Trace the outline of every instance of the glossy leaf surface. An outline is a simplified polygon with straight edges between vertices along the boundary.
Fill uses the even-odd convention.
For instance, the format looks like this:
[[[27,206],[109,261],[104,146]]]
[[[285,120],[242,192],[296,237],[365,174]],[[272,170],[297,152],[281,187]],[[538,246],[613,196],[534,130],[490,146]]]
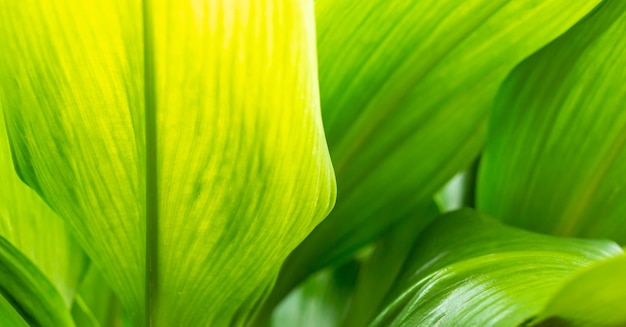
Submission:
[[[332,213],[289,258],[275,292],[283,295],[312,271],[348,257],[362,246],[377,238],[394,223],[417,212],[447,180],[472,162],[481,148],[486,134],[486,124],[493,98],[500,84],[512,68],[526,57],[564,32],[598,4],[601,0],[560,0],[556,1],[514,0],[437,1],[433,0],[405,1],[374,0],[370,1],[336,0],[317,0],[316,7],[320,69],[320,85],[324,123],[338,182],[338,203]]]
[[[334,178],[323,134],[319,109],[312,1],[300,0],[279,1],[227,0],[193,1],[84,1],[79,3],[32,1],[4,2],[0,5],[0,41],[9,54],[0,56],[0,90],[14,152],[22,178],[71,224],[79,240],[134,319],[136,325],[170,326],[241,325],[253,306],[264,296],[285,257],[329,211],[334,201]]]
[[[547,305],[538,319],[543,321],[542,326],[550,326],[550,322],[554,323],[559,321],[563,324],[569,326],[584,326],[588,327],[597,326],[626,326],[626,320],[626,272],[626,256],[620,256],[596,264],[589,268],[578,273],[566,283]]]
[[[619,0],[605,2],[596,12],[549,46],[527,60],[514,71],[503,86],[496,102],[489,138],[482,160],[478,196],[479,208],[511,224],[546,233],[588,237],[605,237],[622,243],[626,242],[626,170],[623,165],[626,160],[626,63],[626,2]]]
[[[389,299],[391,303],[375,321],[373,326],[456,326],[460,325],[477,326],[517,326],[539,313],[566,278],[575,271],[598,260],[624,253],[614,242],[571,239],[536,234],[503,225],[491,218],[470,209],[463,209],[438,218],[421,233],[395,290],[395,296]]]
[[[341,326],[348,326],[352,327],[365,326],[384,308],[384,302],[396,279],[400,274],[403,267],[413,248],[416,239],[421,231],[424,221],[431,221],[439,215],[439,210],[434,202],[413,217],[406,219],[386,233],[381,239],[374,243],[374,248],[371,254],[365,259],[359,272],[354,292],[346,315]]]

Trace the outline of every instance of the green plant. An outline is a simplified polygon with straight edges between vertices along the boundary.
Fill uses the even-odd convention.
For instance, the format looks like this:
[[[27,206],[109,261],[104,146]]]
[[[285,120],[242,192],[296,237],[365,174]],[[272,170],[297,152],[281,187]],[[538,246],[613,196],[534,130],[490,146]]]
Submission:
[[[474,0],[468,1],[316,0],[85,1],[81,2],[24,0],[0,3],[0,151],[0,325],[5,326],[442,326],[525,325],[622,326],[626,324],[626,258],[621,247],[626,239],[626,1],[622,0]],[[463,170],[463,177],[443,188],[448,181]]]

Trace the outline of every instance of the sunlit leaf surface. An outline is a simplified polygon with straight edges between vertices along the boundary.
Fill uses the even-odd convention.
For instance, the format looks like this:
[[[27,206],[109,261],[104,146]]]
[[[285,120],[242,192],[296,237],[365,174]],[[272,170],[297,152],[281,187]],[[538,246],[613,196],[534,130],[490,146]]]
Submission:
[[[577,270],[598,260],[624,253],[618,245],[609,241],[597,241],[562,238],[537,234],[502,225],[498,221],[470,209],[463,209],[438,218],[422,232],[395,288],[395,296],[388,299],[391,303],[375,321],[373,326],[517,326],[539,313],[566,278]]]
[[[334,178],[324,138],[319,109],[312,0],[296,0],[128,1],[4,1],[0,5],[0,39],[4,53],[0,58],[0,94],[20,175],[71,225],[81,243],[132,316],[136,326],[215,326],[240,325],[271,285],[284,258],[328,212],[334,202]]]
[[[594,15],[583,21],[561,38],[523,63],[513,72],[504,85],[496,103],[488,141],[482,161],[478,197],[479,208],[511,224],[546,233],[590,237],[604,237],[626,243],[626,95],[626,2],[621,0],[607,0]]]
[[[37,194],[20,180],[14,169],[1,106],[0,107],[0,235],[14,248],[27,258],[30,263],[34,265],[47,281],[53,285],[63,298],[66,308],[70,308],[80,278],[84,271],[87,263],[87,257],[72,236],[64,223],[44,202]],[[12,294],[16,306],[32,300],[28,298],[21,298],[16,295]],[[10,284],[21,283],[19,280],[0,280],[0,284]],[[43,297],[47,295],[41,294],[34,296]],[[19,278],[19,274],[13,277]]]
[[[331,214],[290,257],[278,282],[274,298],[279,298],[312,271],[347,257],[399,220],[416,213],[446,181],[473,161],[482,146],[493,97],[502,81],[516,64],[564,32],[598,4],[601,0],[487,0],[453,1],[428,0],[408,1],[375,0],[367,1],[340,0],[316,0],[320,70],[320,85],[324,123],[332,158],[336,169],[338,188],[337,206]]]
[[[99,271],[92,264],[82,280],[77,291],[76,298],[72,307],[72,316],[77,326],[86,327],[114,327],[121,326],[121,320],[122,314],[119,302],[106,282]]]
[[[550,301],[537,320],[543,321],[541,326],[549,326],[558,322],[562,325],[585,327],[601,326],[610,327],[626,326],[626,256],[620,256],[599,263],[573,276]]]

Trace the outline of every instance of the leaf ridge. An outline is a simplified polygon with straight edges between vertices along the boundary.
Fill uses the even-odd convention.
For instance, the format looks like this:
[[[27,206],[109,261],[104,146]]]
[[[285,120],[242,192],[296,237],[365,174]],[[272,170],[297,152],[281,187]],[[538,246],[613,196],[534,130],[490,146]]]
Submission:
[[[143,30],[144,86],[145,134],[145,161],[146,173],[145,178],[146,196],[145,200],[146,236],[146,256],[145,299],[146,303],[145,320],[146,326],[152,326],[152,313],[155,309],[157,297],[158,279],[158,228],[159,208],[157,158],[156,91],[154,47],[154,41],[152,36],[153,24],[151,17],[151,5],[150,0],[142,0]]]

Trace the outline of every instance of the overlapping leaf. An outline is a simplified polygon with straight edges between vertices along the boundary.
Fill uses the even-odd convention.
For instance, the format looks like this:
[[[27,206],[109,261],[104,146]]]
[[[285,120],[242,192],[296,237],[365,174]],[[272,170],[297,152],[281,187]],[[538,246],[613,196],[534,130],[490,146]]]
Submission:
[[[601,0],[560,0],[556,1],[508,0],[437,1],[433,0],[403,1],[376,0],[370,1],[336,0],[317,0],[316,5],[320,67],[320,84],[324,122],[332,158],[335,165],[338,185],[338,200],[336,209],[299,247],[289,259],[278,282],[274,298],[279,298],[312,271],[346,257],[377,236],[395,222],[416,212],[449,178],[472,162],[480,150],[486,134],[486,123],[493,97],[508,72],[520,61],[564,32],[598,4]]]
[[[275,327],[295,326],[302,327],[339,327],[351,301],[359,268],[357,262],[351,261],[334,269],[326,269],[314,275],[292,292],[289,295],[273,313],[270,326]]]
[[[599,263],[578,273],[565,283],[559,291],[551,300],[536,320],[540,321],[539,325],[546,326],[558,323],[569,326],[589,327],[598,326],[626,326],[626,277],[626,256],[620,256]]]
[[[57,294],[52,296],[62,295],[65,305],[65,311],[69,311],[79,281],[87,264],[87,258],[72,236],[64,223],[43,201],[37,194],[23,183],[15,172],[13,164],[5,126],[4,116],[0,105],[0,237],[10,244],[11,252],[18,251],[20,260],[14,260],[10,262],[0,262],[0,266],[5,265],[15,265],[11,269],[26,271],[30,269],[21,265],[25,264],[35,266],[37,271],[32,273],[33,278],[44,278],[40,283],[53,285]],[[15,305],[24,305],[33,299],[12,293],[5,295],[11,297]],[[6,291],[13,285],[25,282],[7,278],[0,280],[0,288]],[[33,296],[43,298],[51,296],[47,294],[28,294],[22,293],[23,296]],[[44,311],[52,308],[35,307],[30,309]],[[29,315],[37,316],[36,312],[28,312]],[[21,278],[18,273],[13,278]]]
[[[0,295],[0,325],[4,326],[23,327],[29,327],[28,323],[27,323],[15,309],[5,298],[5,297]]]
[[[394,283],[398,277],[410,253],[425,221],[431,221],[439,215],[439,210],[433,201],[430,206],[425,207],[423,211],[403,221],[388,232],[379,240],[375,244],[372,253],[368,256],[360,269],[355,289],[346,314],[343,320],[342,326],[358,327],[367,325],[384,307],[384,302]]]
[[[66,219],[93,260],[131,314],[136,325],[169,326],[240,325],[268,289],[283,259],[328,212],[334,201],[334,179],[321,124],[318,98],[312,1],[303,0],[271,1],[236,0],[206,1],[43,1],[26,0],[0,3],[0,43],[5,51],[0,58],[0,92],[16,160],[23,179]]]
[[[123,316],[119,302],[106,282],[99,271],[91,264],[80,284],[72,308],[72,316],[77,326],[86,327],[105,327],[122,326],[121,319]]]
[[[36,266],[31,263],[23,254],[4,238],[0,235],[0,293],[29,325],[49,327],[73,327],[74,323],[71,317],[70,312],[63,298],[57,289]],[[14,315],[6,315],[2,311],[3,318],[15,320]]]
[[[464,209],[443,216],[435,220],[420,236],[395,287],[395,296],[388,299],[391,303],[374,322],[373,326],[518,326],[538,314],[557,291],[560,286],[573,272],[598,260],[624,253],[614,242],[571,239],[536,234],[506,226],[471,209]]]
[[[626,147],[626,2],[619,0],[608,0],[592,15],[556,41],[523,63],[511,74],[499,94],[481,167],[478,197],[478,207],[509,223],[547,233],[593,237],[606,237],[622,243],[626,241]]]

